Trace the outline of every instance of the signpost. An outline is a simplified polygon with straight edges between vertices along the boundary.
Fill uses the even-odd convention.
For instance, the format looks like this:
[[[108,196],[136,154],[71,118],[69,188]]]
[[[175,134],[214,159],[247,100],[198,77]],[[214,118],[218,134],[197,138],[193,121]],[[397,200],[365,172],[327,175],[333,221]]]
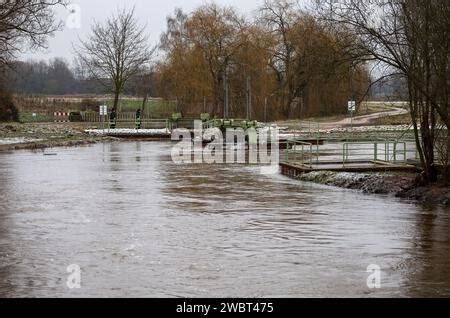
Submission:
[[[348,104],[348,108],[349,112],[350,112],[354,113],[352,112],[356,111],[356,101],[349,101]]]
[[[105,120],[108,114],[108,109],[107,105],[103,105],[99,106],[99,112],[103,128],[104,130],[104,126]]]
[[[349,101],[348,104],[348,110],[351,114],[351,128],[353,128],[353,114],[356,110],[356,101]]]

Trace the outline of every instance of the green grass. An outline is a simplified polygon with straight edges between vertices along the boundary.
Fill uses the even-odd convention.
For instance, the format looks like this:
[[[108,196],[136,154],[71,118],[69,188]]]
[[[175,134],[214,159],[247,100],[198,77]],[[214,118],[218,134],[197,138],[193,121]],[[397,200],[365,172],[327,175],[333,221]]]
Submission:
[[[33,116],[33,113],[23,113],[19,114],[19,122],[24,123],[43,122],[49,122],[53,121],[53,118],[54,117],[43,114],[36,113],[36,116]]]
[[[173,102],[169,102],[161,100],[149,100],[146,105],[144,113],[145,117],[158,118],[169,118],[176,109],[176,104]],[[36,116],[35,117],[31,111],[19,113],[19,121],[23,123],[52,122],[55,119],[50,115],[45,114],[45,112],[35,112]],[[126,99],[122,99],[119,103],[118,111],[123,113],[128,112],[134,113],[138,109],[142,108],[142,100]],[[72,111],[78,111],[82,107],[81,103],[72,103],[63,107],[57,107],[58,111],[63,111],[67,112]],[[105,102],[107,103],[109,112],[111,110],[114,104],[114,100],[109,100]],[[94,107],[96,112],[98,107]]]
[[[158,117],[165,118],[171,115],[175,110],[176,106],[174,102],[169,102],[161,100],[149,100],[146,105],[145,110],[145,114],[149,114],[153,117]],[[118,112],[134,112],[142,107],[142,100],[137,100],[123,99],[119,101]],[[109,110],[111,110],[114,104],[114,100],[107,100],[106,104]]]

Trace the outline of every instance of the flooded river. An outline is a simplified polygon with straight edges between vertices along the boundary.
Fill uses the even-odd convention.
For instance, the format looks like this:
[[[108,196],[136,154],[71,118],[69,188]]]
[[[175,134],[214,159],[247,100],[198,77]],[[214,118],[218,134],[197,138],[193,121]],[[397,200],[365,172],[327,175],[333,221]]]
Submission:
[[[241,165],[175,165],[169,158],[171,143],[120,142],[79,148],[53,150],[54,156],[44,156],[42,152],[21,151],[0,154],[0,296],[5,297],[316,297],[375,297],[450,296],[450,212],[448,208],[429,208],[386,196],[364,195],[354,191],[295,181],[280,175],[263,175],[258,167]],[[67,267],[74,264],[80,267],[81,288],[69,288]],[[373,264],[381,269],[379,289],[369,289],[367,267]]]

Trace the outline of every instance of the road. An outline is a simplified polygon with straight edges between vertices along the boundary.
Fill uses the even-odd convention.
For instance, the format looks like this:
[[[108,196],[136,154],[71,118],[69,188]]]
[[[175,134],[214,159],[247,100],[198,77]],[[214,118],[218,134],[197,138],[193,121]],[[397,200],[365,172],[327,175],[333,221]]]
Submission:
[[[353,117],[353,126],[360,126],[369,125],[372,120],[379,118],[394,116],[403,115],[408,113],[408,111],[402,108],[395,108],[395,109],[388,111],[379,112],[366,115],[362,115]],[[321,128],[326,129],[341,128],[352,124],[352,117],[348,117],[344,119],[336,122],[329,122],[321,123]]]

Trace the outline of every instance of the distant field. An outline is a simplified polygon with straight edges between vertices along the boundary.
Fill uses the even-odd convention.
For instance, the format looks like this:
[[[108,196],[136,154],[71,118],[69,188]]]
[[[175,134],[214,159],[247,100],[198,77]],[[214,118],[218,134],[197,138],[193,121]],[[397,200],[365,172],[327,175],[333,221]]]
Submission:
[[[20,121],[25,122],[45,122],[53,120],[52,114],[55,112],[77,112],[81,111],[94,112],[98,112],[98,105],[107,104],[110,111],[113,107],[114,101],[111,96],[38,96],[30,97],[16,96],[15,101],[20,113]],[[168,118],[175,111],[176,107],[175,102],[158,99],[149,99],[146,104],[143,114],[145,117],[158,118]],[[142,107],[142,99],[133,97],[125,97],[119,100],[118,113],[133,113]]]
[[[143,116],[147,117],[147,116],[155,118],[169,118],[176,108],[176,103],[162,100],[148,100],[143,112]],[[135,112],[137,110],[142,108],[142,100],[128,99],[123,99],[119,101],[118,112]],[[114,106],[114,100],[106,100],[106,104],[109,110]]]
[[[169,115],[175,111],[175,103],[162,100],[152,99],[147,102],[144,110],[144,114],[149,114],[153,117],[157,117],[157,115]],[[142,100],[130,99],[123,99],[119,101],[118,112],[134,112],[142,107]],[[112,108],[114,104],[114,99],[110,99],[105,102],[109,109],[113,109]]]

